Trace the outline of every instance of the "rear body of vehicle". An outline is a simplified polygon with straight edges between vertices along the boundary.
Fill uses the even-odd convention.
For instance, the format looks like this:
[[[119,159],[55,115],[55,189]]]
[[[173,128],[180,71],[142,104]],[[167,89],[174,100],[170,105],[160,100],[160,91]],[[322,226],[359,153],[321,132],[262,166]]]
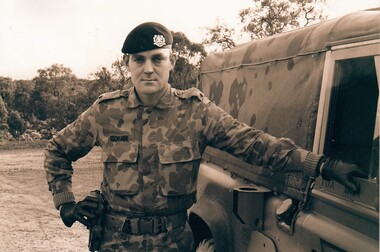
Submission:
[[[288,174],[276,174],[262,168],[247,164],[221,151],[209,148],[205,151],[199,172],[197,202],[190,211],[190,222],[195,234],[196,241],[213,237],[218,251],[379,251],[379,188],[378,181],[380,103],[379,99],[380,67],[380,10],[358,11],[357,12],[319,24],[241,45],[226,52],[209,55],[204,61],[200,78],[199,87],[210,99],[237,119],[277,137],[290,138],[303,148],[332,157],[355,162],[368,174],[366,179],[357,179],[361,187],[360,195],[353,195],[338,183],[331,181],[305,179]]]

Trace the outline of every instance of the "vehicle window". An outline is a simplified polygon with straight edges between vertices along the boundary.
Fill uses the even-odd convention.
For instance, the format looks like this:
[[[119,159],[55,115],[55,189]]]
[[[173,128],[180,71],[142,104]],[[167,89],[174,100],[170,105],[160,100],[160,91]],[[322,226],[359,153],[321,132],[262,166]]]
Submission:
[[[331,91],[331,96],[324,151],[326,155],[331,157],[345,160],[349,160],[358,164],[366,173],[371,180],[377,179],[379,167],[379,115],[380,111],[379,106],[379,88],[374,56],[368,56],[359,58],[336,60],[334,67],[334,76]]]

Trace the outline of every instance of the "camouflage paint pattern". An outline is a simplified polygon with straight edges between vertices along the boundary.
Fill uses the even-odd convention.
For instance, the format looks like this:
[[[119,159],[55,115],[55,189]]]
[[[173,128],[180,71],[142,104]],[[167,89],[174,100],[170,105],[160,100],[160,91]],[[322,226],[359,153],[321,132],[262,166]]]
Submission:
[[[313,146],[315,127],[326,52],[331,49],[329,45],[361,36],[377,36],[380,31],[380,17],[378,11],[359,11],[339,18],[329,20],[320,24],[310,26],[240,45],[228,51],[208,55],[203,62],[198,87],[210,100],[240,121],[277,137],[289,137],[304,149],[311,150]]]
[[[378,11],[359,11],[336,19],[258,40],[243,44],[225,52],[210,54],[203,62],[198,85],[199,89],[218,106],[240,121],[275,136],[291,138],[296,144],[305,149],[312,150],[313,145],[321,85],[325,62],[326,54],[331,48],[330,44],[339,44],[339,41],[346,41],[353,37],[367,36],[377,36],[380,31],[380,16]],[[308,194],[307,185],[311,182],[308,178],[296,173],[273,173],[260,167],[241,164],[244,168],[240,173],[247,179],[300,200],[305,200]],[[207,150],[203,158],[235,173],[238,172],[227,162],[219,161],[227,158],[225,154],[213,151],[209,154]],[[230,155],[227,159],[234,159]],[[252,172],[246,173],[244,169]]]

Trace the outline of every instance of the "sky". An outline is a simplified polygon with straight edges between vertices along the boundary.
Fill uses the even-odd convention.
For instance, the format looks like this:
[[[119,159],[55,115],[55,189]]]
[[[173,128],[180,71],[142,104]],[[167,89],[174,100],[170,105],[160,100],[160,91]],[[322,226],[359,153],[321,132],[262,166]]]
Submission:
[[[238,25],[238,14],[239,10],[249,7],[253,0],[194,0],[188,1],[170,0],[47,0],[0,0],[0,76],[15,79],[31,79],[37,76],[37,70],[46,68],[57,63],[70,68],[78,78],[90,78],[90,73],[94,73],[103,66],[111,70],[111,65],[121,54],[121,47],[128,32],[141,23],[148,21],[155,21],[163,24],[173,31],[182,32],[193,42],[201,43],[204,33],[203,27],[214,26],[218,20],[231,26]],[[380,6],[380,0],[326,0],[328,14],[330,18],[338,17],[351,12]]]

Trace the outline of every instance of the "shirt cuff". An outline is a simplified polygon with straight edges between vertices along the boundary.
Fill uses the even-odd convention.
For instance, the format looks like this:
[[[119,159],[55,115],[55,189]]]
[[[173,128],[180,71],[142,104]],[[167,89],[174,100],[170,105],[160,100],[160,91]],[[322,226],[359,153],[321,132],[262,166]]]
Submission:
[[[304,164],[304,174],[311,177],[315,178],[319,176],[319,167],[322,160],[324,160],[324,155],[322,154],[317,154],[310,152],[309,152],[306,157]]]
[[[62,204],[74,202],[75,204],[75,197],[73,193],[71,192],[63,192],[55,194],[54,193],[53,200],[54,204],[57,210],[58,209]]]

